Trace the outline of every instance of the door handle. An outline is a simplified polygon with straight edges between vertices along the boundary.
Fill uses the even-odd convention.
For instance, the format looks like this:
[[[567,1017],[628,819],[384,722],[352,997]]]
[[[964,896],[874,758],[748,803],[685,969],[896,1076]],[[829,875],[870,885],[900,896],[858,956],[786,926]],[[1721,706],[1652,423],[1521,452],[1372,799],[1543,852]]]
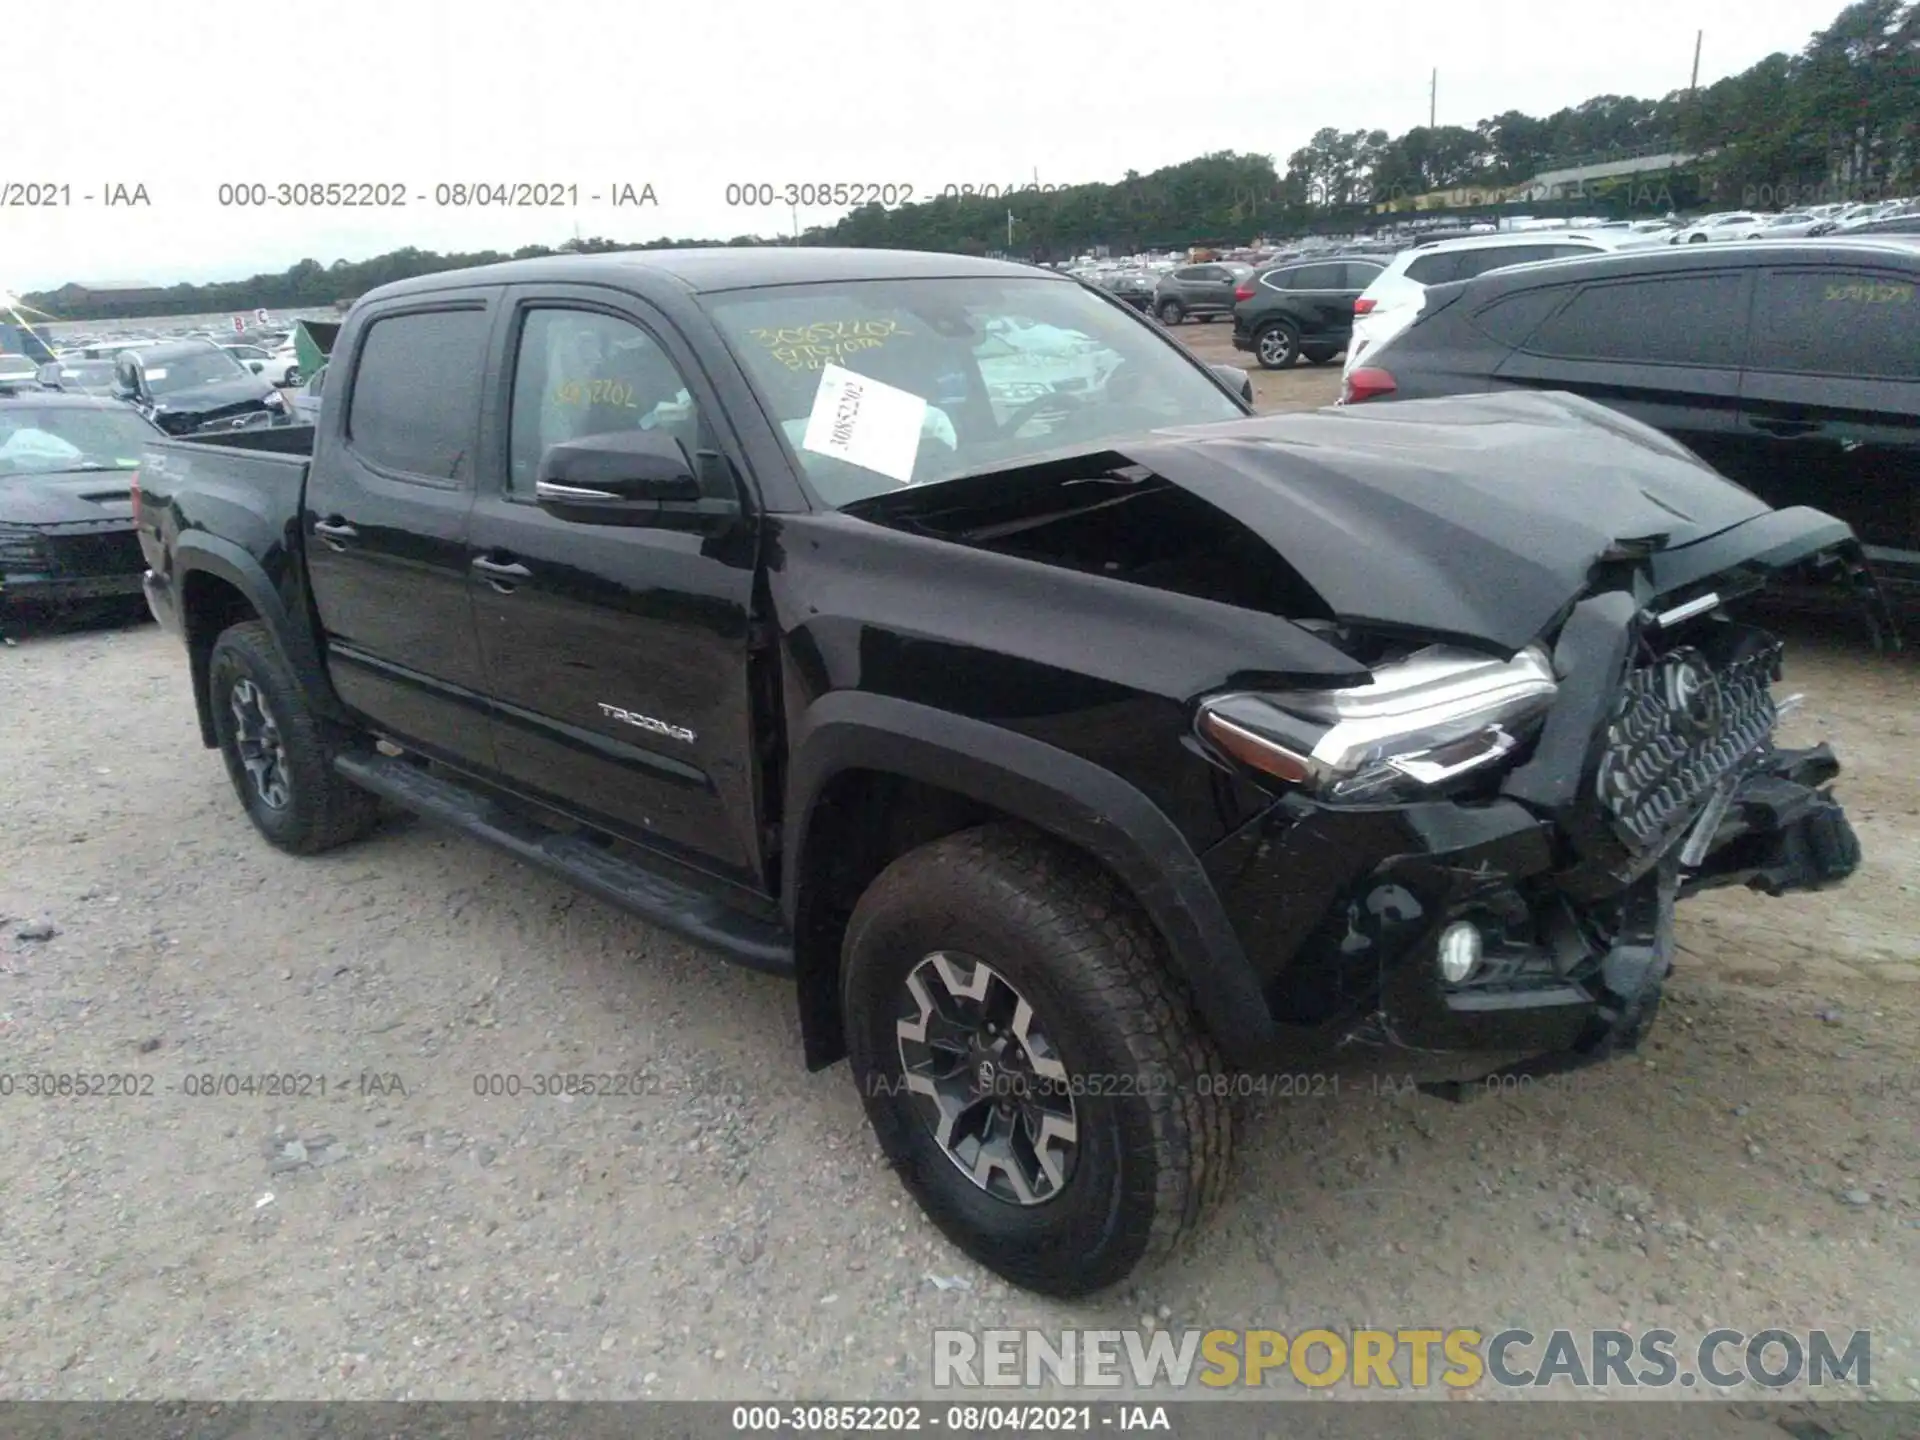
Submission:
[[[1781,437],[1792,437],[1816,432],[1823,428],[1819,422],[1798,420],[1778,420],[1756,419],[1751,422],[1754,428],[1768,434]]]
[[[492,560],[484,556],[478,556],[472,562],[472,567],[487,579],[488,583],[499,593],[511,593],[516,582],[531,579],[532,573],[527,567],[516,562],[504,562]]]
[[[340,520],[330,518],[314,522],[313,530],[316,534],[331,539],[346,539],[357,538],[358,532],[356,528]]]

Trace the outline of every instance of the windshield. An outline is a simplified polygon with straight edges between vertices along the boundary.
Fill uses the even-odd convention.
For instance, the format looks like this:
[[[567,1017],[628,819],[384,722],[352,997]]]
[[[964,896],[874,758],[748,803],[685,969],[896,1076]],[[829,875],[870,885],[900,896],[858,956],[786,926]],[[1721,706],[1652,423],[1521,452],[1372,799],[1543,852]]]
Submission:
[[[94,469],[120,469],[136,467],[142,448],[156,438],[154,428],[132,410],[119,406],[7,406],[0,409],[0,479],[23,475]]]
[[[855,281],[778,287],[709,297],[703,302],[784,436],[817,500],[835,508],[908,484],[927,484],[982,470],[1014,466],[1065,449],[1093,448],[1152,428],[1236,420],[1245,413],[1194,361],[1124,309],[1076,285],[1039,277]],[[839,383],[848,373],[881,383],[858,396]]]
[[[253,374],[229,353],[216,347],[198,350],[154,360],[146,365],[145,371],[150,389],[156,395],[163,395]]]

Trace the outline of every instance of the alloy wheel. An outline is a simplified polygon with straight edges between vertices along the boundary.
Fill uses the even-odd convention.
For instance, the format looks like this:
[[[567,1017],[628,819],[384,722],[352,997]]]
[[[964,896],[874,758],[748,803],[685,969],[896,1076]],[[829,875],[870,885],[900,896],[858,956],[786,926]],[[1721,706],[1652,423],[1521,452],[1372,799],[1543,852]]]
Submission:
[[[1258,354],[1263,364],[1276,368],[1284,366],[1293,354],[1293,339],[1283,328],[1275,327],[1262,332],[1258,340]]]
[[[235,719],[235,747],[259,799],[271,809],[284,809],[291,799],[288,758],[280,729],[259,688],[249,679],[242,677],[235,681],[230,692],[230,707]]]
[[[978,1187],[998,1199],[1023,1206],[1038,1205],[1059,1196],[1071,1178],[1078,1145],[1077,1116],[1067,1070],[1029,1001],[1002,975],[980,960],[951,951],[927,954],[908,975],[896,1029],[905,1086],[933,1137],[952,1163]]]

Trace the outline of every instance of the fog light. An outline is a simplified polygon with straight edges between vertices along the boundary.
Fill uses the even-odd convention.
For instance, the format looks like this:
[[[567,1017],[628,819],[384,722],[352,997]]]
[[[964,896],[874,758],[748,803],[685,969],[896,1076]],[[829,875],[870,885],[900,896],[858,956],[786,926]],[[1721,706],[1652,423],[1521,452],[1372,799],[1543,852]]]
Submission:
[[[1468,921],[1450,923],[1442,932],[1437,947],[1438,964],[1443,977],[1449,984],[1458,984],[1466,980],[1479,967],[1483,952],[1482,936],[1476,926]]]

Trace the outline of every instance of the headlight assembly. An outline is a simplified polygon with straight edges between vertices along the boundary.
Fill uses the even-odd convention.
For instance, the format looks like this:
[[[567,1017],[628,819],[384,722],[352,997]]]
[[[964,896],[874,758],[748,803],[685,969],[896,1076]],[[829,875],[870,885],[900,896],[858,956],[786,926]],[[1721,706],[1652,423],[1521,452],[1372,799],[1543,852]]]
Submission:
[[[1528,738],[1554,700],[1557,688],[1547,654],[1535,646],[1506,661],[1450,647],[1432,646],[1374,670],[1372,684],[1324,691],[1239,692],[1209,697],[1198,707],[1197,733],[1216,752],[1333,803],[1390,803],[1415,799],[1509,754]]]

